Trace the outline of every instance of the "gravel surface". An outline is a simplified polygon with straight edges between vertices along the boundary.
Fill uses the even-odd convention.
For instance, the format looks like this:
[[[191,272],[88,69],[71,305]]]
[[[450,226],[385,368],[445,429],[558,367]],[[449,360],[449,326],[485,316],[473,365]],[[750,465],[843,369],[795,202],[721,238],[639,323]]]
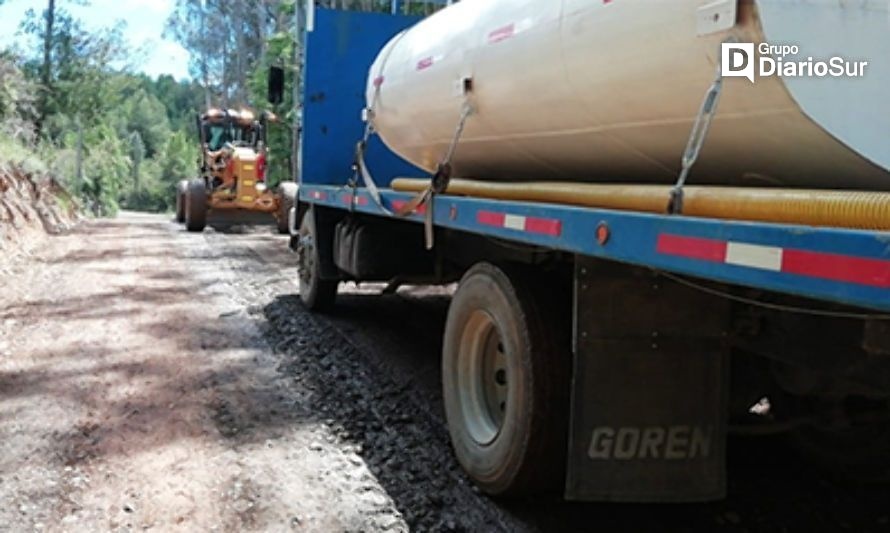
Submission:
[[[890,491],[882,488],[835,486],[789,453],[777,439],[730,441],[730,498],[714,504],[669,506],[570,504],[554,495],[519,501],[494,501],[478,493],[457,467],[450,450],[440,404],[438,353],[450,289],[403,289],[398,295],[378,297],[379,286],[345,286],[335,315],[319,316],[305,313],[296,295],[294,259],[286,250],[286,240],[265,228],[228,233],[188,234],[160,216],[125,214],[115,221],[90,222],[69,235],[53,237],[30,262],[4,266],[0,281],[0,530],[98,531],[140,529],[202,531],[890,531]]]

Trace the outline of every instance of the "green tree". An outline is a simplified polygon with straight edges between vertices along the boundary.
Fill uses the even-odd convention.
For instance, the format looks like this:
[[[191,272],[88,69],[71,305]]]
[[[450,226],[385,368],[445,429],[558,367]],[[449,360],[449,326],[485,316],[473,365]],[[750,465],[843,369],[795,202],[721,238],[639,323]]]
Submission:
[[[152,158],[162,149],[164,144],[171,133],[167,110],[158,98],[142,89],[138,88],[134,95],[126,99],[122,106],[122,113],[123,125],[127,130],[138,132],[144,144],[147,157]]]
[[[168,76],[154,80],[144,75],[132,74],[128,59],[132,55],[123,38],[125,27],[121,24],[90,32],[63,7],[51,5],[52,25],[48,24],[49,10],[39,17],[34,10],[29,11],[21,26],[24,33],[33,37],[41,44],[16,61],[24,65],[19,76],[8,75],[1,69],[0,111],[4,116],[3,129],[19,131],[33,140],[31,149],[45,157],[49,166],[83,198],[95,214],[113,214],[119,206],[135,209],[165,210],[169,208],[175,182],[172,174],[177,173],[177,181],[186,175],[182,160],[190,160],[189,170],[193,174],[194,159],[184,155],[188,150],[182,146],[194,127],[194,115],[202,101],[202,87],[194,82],[179,82]],[[17,117],[24,117],[29,104],[41,126],[40,137],[35,137],[27,116],[14,123],[9,110],[15,105]],[[29,90],[40,97],[30,101],[20,96]],[[178,143],[173,146],[174,162],[167,162],[170,142]],[[83,129],[83,148],[79,150],[78,127]],[[17,79],[33,85],[19,86]],[[50,53],[46,54],[45,46],[48,41]],[[37,91],[35,83],[44,88]]]
[[[113,129],[106,125],[101,125],[85,132],[86,142],[88,149],[84,164],[84,172],[82,188],[81,192],[86,198],[95,216],[113,216],[118,210],[122,184],[127,177],[132,164],[128,152],[128,148],[125,142],[121,140]]]
[[[189,178],[196,174],[199,155],[197,144],[190,136],[183,132],[177,132],[170,136],[165,146],[163,156],[160,160],[161,164],[160,176],[163,181],[169,185],[171,193],[180,180]]]
[[[140,189],[140,168],[146,156],[146,148],[139,131],[134,131],[130,137],[130,155],[132,163],[132,180],[134,189],[138,193]]]

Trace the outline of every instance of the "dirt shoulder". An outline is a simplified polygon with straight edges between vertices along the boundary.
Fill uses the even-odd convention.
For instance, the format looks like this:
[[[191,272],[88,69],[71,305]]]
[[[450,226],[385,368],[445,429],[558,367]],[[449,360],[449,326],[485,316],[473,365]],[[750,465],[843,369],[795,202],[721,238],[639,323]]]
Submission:
[[[56,234],[71,228],[79,219],[74,207],[74,200],[59,184],[52,176],[24,168],[21,164],[9,162],[0,156],[0,274],[9,271],[21,256],[29,257],[32,250],[38,249],[45,241],[45,236]]]

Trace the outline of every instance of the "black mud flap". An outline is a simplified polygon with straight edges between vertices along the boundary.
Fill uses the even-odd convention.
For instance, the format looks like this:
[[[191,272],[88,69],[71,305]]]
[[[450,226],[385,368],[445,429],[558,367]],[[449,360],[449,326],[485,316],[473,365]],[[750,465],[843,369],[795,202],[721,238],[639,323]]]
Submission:
[[[726,496],[725,455],[729,373],[727,331],[730,309],[728,301],[692,289],[645,270],[579,257],[575,265],[575,353],[566,497],[570,500],[640,502],[688,502],[716,500]]]

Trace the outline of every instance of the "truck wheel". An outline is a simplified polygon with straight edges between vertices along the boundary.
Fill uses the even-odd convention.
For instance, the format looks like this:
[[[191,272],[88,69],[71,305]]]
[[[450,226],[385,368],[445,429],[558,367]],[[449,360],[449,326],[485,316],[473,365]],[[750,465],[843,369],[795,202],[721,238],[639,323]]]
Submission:
[[[176,191],[176,208],[175,219],[177,223],[184,223],[186,218],[186,196],[188,188],[188,180],[182,180],[177,184]]]
[[[280,234],[289,234],[290,230],[289,225],[289,214],[291,209],[295,207],[298,189],[296,183],[292,182],[282,182],[279,187],[279,207],[276,214],[277,222],[277,228]]]
[[[853,422],[847,427],[834,430],[810,426],[801,427],[791,433],[790,440],[793,447],[806,459],[824,469],[830,476],[839,481],[844,482],[873,484],[890,482],[890,455],[888,448],[890,441],[890,405],[883,409],[874,411],[870,416],[876,419],[859,423]]]
[[[339,284],[337,280],[321,279],[321,265],[318,249],[316,245],[317,235],[313,210],[310,209],[303,217],[300,227],[296,249],[298,261],[298,268],[300,287],[300,296],[302,301],[307,308],[314,311],[326,311],[331,309],[334,305]]]
[[[186,229],[190,232],[201,232],[206,228],[207,212],[207,191],[203,180],[199,179],[195,179],[188,182],[188,188],[186,194],[186,209],[185,215]]]
[[[570,361],[569,335],[571,322],[558,320],[564,310],[550,303],[543,291],[534,289],[542,283],[533,284],[531,276],[519,270],[503,269],[487,263],[480,263],[473,267],[463,278],[449,308],[443,346],[443,385],[445,410],[452,442],[457,458],[467,473],[484,491],[493,495],[523,495],[556,488],[563,482],[566,456]]]

